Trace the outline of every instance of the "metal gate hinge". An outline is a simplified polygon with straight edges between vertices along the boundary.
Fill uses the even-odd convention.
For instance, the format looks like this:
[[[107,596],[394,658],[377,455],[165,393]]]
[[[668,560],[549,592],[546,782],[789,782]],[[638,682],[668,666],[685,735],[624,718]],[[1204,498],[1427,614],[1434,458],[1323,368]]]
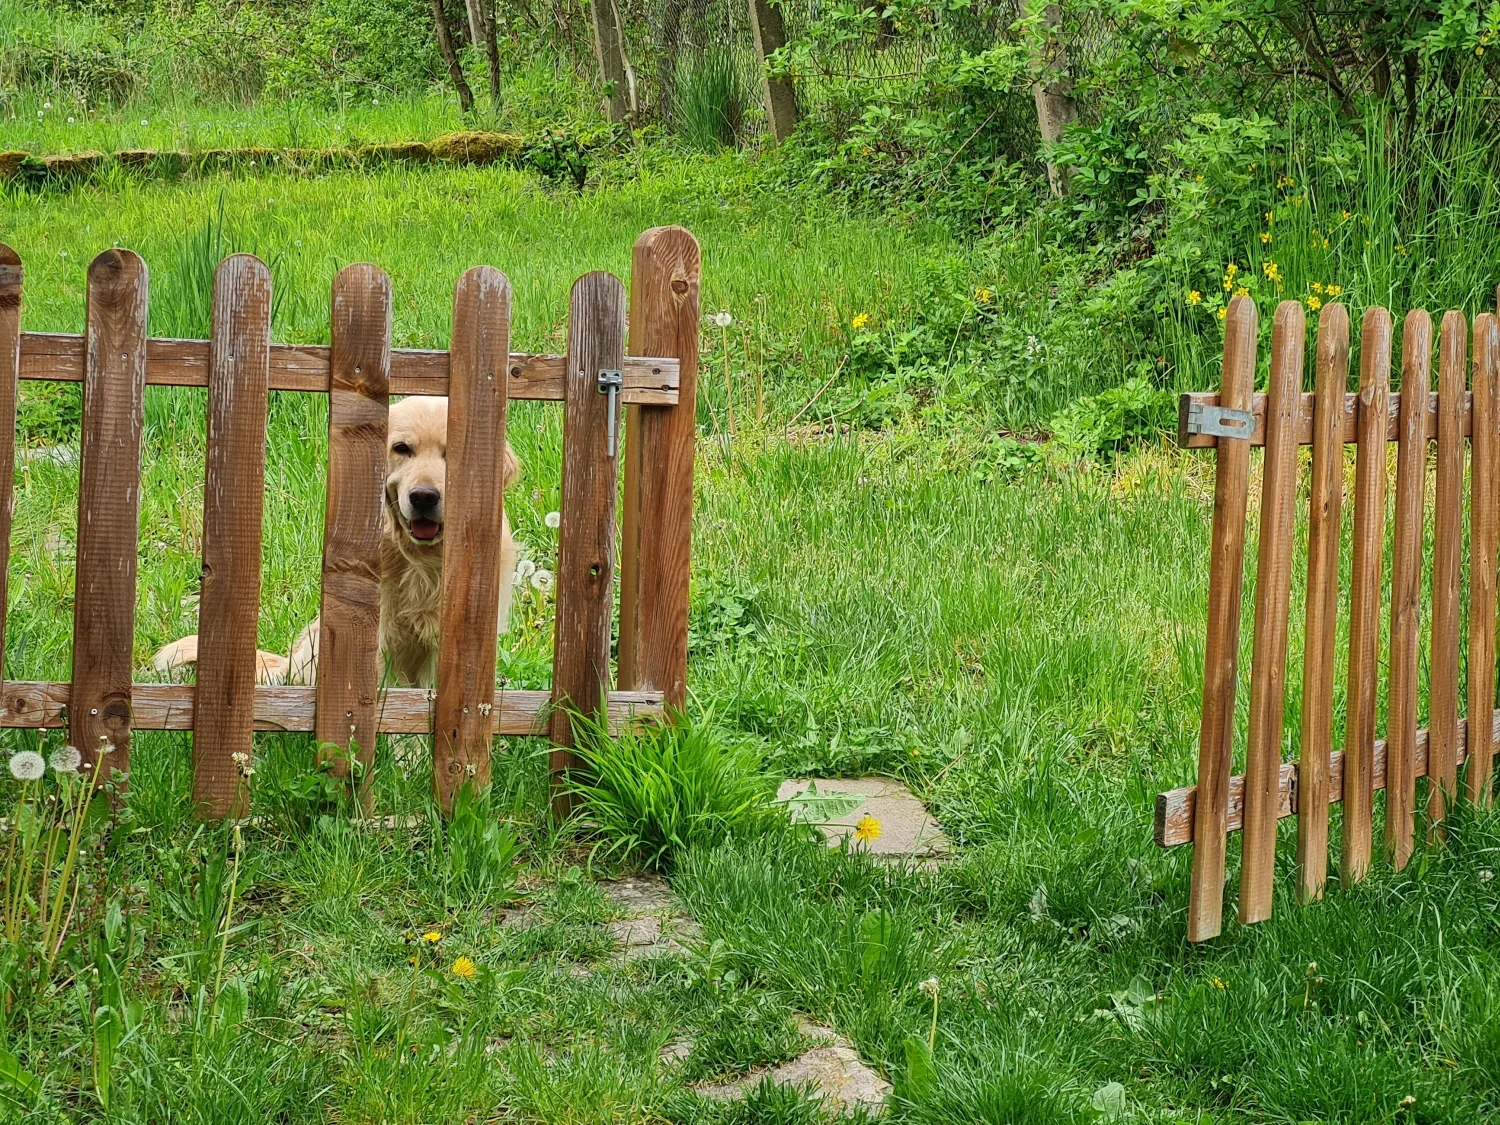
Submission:
[[[1253,412],[1197,402],[1190,402],[1188,409],[1186,429],[1188,434],[1243,439],[1247,440],[1254,434],[1256,425]]]
[[[597,377],[597,388],[599,393],[608,395],[606,456],[614,459],[616,452],[616,440],[618,409],[618,399],[623,386],[623,378],[621,370],[600,370]]]

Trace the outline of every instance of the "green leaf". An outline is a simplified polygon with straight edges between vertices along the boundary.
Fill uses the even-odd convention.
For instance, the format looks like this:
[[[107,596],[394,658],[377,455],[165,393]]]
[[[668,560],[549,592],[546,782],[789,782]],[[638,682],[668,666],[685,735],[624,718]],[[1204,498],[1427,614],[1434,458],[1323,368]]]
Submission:
[[[923,1096],[935,1088],[937,1080],[935,1063],[926,1041],[918,1036],[909,1036],[903,1043],[907,1066],[906,1082],[908,1089],[908,1096]]]
[[[1114,1081],[1100,1087],[1092,1094],[1091,1105],[1103,1121],[1114,1121],[1129,1116],[1128,1102],[1125,1088],[1120,1082]]]
[[[40,1090],[40,1082],[35,1076],[23,1068],[17,1057],[0,1047],[0,1083],[7,1087],[22,1100],[30,1100]]]

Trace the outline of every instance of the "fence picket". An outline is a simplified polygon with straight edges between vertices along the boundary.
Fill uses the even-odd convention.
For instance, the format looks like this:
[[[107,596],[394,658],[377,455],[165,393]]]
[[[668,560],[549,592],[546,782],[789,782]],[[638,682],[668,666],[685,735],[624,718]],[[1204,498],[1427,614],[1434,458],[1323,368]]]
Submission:
[[[1217,446],[1214,512],[1211,537],[1205,669],[1199,745],[1199,798],[1196,804],[1188,940],[1204,941],[1221,933],[1229,783],[1232,767],[1248,488],[1249,443],[1241,440],[1223,440]],[[1257,307],[1249,297],[1235,297],[1227,309],[1220,402],[1230,409],[1248,409],[1253,388],[1256,363]]]
[[[490,785],[492,743],[496,718],[493,712],[502,541],[504,452],[506,445],[507,370],[512,304],[511,285],[505,275],[493,267],[474,267],[461,276],[455,290],[452,328],[446,483],[444,502],[444,551],[437,697],[434,724],[433,790],[444,812],[450,812],[456,791],[467,782],[480,789]]]
[[[16,407],[20,366],[20,317],[24,275],[24,266],[18,254],[8,245],[0,243],[0,547],[8,561],[13,500]],[[8,566],[0,565],[0,676],[4,666],[6,617],[8,598]]]
[[[1328,792],[1337,628],[1340,529],[1344,459],[1341,426],[1350,348],[1350,322],[1342,304],[1329,304],[1320,313],[1316,345],[1316,390],[1309,506],[1309,534],[1300,758],[1298,765],[1298,837],[1299,899],[1304,903],[1321,897],[1327,877]]]
[[[1392,330],[1391,314],[1382,307],[1368,308],[1362,322],[1360,386],[1356,420],[1357,443],[1352,546],[1349,647],[1342,785],[1344,810],[1341,833],[1341,880],[1347,885],[1364,879],[1372,852],[1373,768],[1375,754],[1383,552],[1387,475],[1386,451]]]
[[[578,762],[571,750],[575,743],[569,710],[597,717],[610,681],[610,651],[618,482],[618,404],[611,408],[608,394],[600,394],[599,373],[620,370],[625,350],[626,295],[622,283],[611,274],[595,272],[581,277],[574,286],[569,314],[568,377],[564,409],[564,452],[554,655],[551,771],[553,815],[560,821],[572,811],[566,775]]]
[[[1467,695],[1468,717],[1466,788],[1468,799],[1480,807],[1490,803],[1490,781],[1494,744],[1492,724],[1483,720],[1494,710],[1495,680],[1496,573],[1497,557],[1496,458],[1500,443],[1497,439],[1497,379],[1500,375],[1500,322],[1494,314],[1482,314],[1475,318],[1472,378],[1471,501],[1469,644]]]
[[[244,816],[250,796],[233,755],[252,754],[262,534],[265,436],[269,372],[269,345],[272,281],[266,264],[251,255],[226,257],[215,273],[209,374],[207,455],[194,744],[194,800],[201,813],[216,816]]]
[[[1403,868],[1411,855],[1415,796],[1414,760],[1416,743],[1421,581],[1427,442],[1425,427],[1431,384],[1431,320],[1424,310],[1409,312],[1403,331],[1403,369],[1400,400],[1400,435],[1398,448],[1392,576],[1385,843],[1395,868]]]
[[[1461,426],[1466,384],[1467,326],[1463,313],[1448,311],[1441,322],[1437,413],[1436,479],[1433,538],[1432,615],[1429,698],[1428,811],[1430,831],[1438,833],[1456,786],[1458,750],[1457,746],[1461,559],[1463,524],[1464,439]]]
[[[353,264],[338,272],[332,290],[328,471],[327,475],[316,704],[316,738],[319,744],[337,746],[347,754],[352,742],[362,766],[361,797],[367,800],[376,746],[376,704],[380,678],[379,621],[382,528],[385,481],[392,294],[388,276],[374,265]],[[347,756],[334,756],[332,766],[341,777],[347,769]]]
[[[1246,771],[1246,808],[1243,835],[1239,919],[1244,924],[1263,920],[1271,915],[1285,685],[1292,548],[1297,477],[1296,419],[1300,400],[1306,316],[1299,301],[1282,301],[1274,320],[1259,538]]]
[[[630,290],[630,351],[679,360],[679,400],[677,406],[630,406],[627,416],[622,520],[620,641],[618,675],[620,688],[662,690],[667,708],[680,711],[686,700],[687,627],[697,398],[696,393],[701,258],[697,242],[686,229],[662,226],[643,233],[633,248]]]
[[[112,249],[98,255],[88,266],[86,372],[83,382],[70,719],[70,740],[94,768],[128,771],[132,708],[132,685],[140,496],[140,472],[146,362],[148,280],[146,264],[132,250]]]

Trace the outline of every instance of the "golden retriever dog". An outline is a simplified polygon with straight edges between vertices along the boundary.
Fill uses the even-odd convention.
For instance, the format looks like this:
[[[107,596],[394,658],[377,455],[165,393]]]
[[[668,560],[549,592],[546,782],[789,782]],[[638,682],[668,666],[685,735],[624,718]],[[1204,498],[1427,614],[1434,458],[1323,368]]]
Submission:
[[[408,397],[390,406],[388,434],[380,596],[379,641],[388,681],[403,686],[435,687],[440,624],[448,401],[439,397]],[[317,617],[298,636],[289,657],[260,651],[258,679],[263,683],[315,683],[320,633]],[[496,630],[503,634],[507,628],[519,550],[505,517],[501,533],[501,577]],[[195,634],[170,643],[157,652],[152,665],[165,674],[198,660],[198,639]],[[519,461],[508,444],[503,459],[503,486],[507,488],[519,477]]]

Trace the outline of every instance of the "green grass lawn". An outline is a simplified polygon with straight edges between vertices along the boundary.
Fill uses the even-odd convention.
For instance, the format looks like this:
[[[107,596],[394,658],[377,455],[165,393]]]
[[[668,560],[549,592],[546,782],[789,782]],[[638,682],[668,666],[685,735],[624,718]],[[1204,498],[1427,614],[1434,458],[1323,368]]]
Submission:
[[[404,818],[385,832],[349,826],[310,777],[307,738],[260,738],[253,820],[237,833],[191,824],[187,737],[138,734],[128,814],[111,838],[51,992],[0,1019],[0,1041],[44,1087],[7,1110],[7,1120],[246,1122],[809,1122],[816,1108],[766,1090],[730,1109],[704,1101],[689,1086],[796,1053],[795,1012],[828,1021],[897,1086],[888,1117],[899,1122],[1477,1122],[1498,1111],[1500,990],[1496,821],[1459,815],[1454,844],[1306,910],[1295,907],[1285,845],[1274,919],[1195,949],[1183,941],[1189,854],[1151,846],[1151,797],[1193,776],[1210,502],[1204,463],[1148,444],[1109,468],[996,467],[985,435],[957,426],[780,429],[836,371],[852,312],[903,307],[928,268],[964,253],[935,231],[777,200],[734,159],[669,162],[653,153],[645,166],[578,197],[509,171],[475,169],[102,187],[3,199],[0,229],[27,261],[26,328],[79,332],[86,261],[114,242],[141,251],[151,269],[154,334],[205,334],[204,266],[228,250],[255,249],[276,272],[276,339],[326,340],[327,285],[340,264],[372,259],[392,273],[398,345],[442,346],[453,279],[478,261],[501,266],[516,284],[517,347],[560,349],[569,282],[593,267],[625,273],[634,235],[664,221],[689,225],[704,246],[704,307],[736,313],[734,364],[742,396],[763,362],[768,420],[723,443],[722,340],[706,328],[689,681],[695,721],[757,748],[772,776],[894,774],[928,799],[958,848],[936,871],[885,866],[777,831],[678,849],[667,873],[704,932],[687,954],[620,963],[603,926],[613,911],[599,884],[622,866],[584,833],[548,827],[542,747],[514,739],[499,753],[496,799],[520,832],[524,911],[464,889],[453,858],[473,843],[428,821],[422,739],[378,748],[376,812]],[[35,449],[68,444],[75,404],[30,386],[22,419],[31,454],[18,471],[6,676],[67,677],[76,468]],[[193,627],[203,452],[203,392],[152,389],[148,400],[137,655]],[[312,397],[277,395],[270,418],[261,646],[282,649],[316,608],[325,420]],[[525,404],[510,430],[526,469],[509,510],[536,558],[554,557],[561,423],[554,407]],[[530,594],[500,661],[516,682],[543,687],[549,675],[550,607]],[[99,1035],[104,996],[140,1004],[124,1037]],[[932,1064],[920,1057],[934,1011],[919,983],[932,976],[940,987]],[[682,1068],[661,1061],[663,1045],[694,1043]],[[35,734],[10,731],[7,750],[35,747]],[[460,954],[478,966],[472,979],[450,971]],[[406,937],[440,932],[439,954]]]

